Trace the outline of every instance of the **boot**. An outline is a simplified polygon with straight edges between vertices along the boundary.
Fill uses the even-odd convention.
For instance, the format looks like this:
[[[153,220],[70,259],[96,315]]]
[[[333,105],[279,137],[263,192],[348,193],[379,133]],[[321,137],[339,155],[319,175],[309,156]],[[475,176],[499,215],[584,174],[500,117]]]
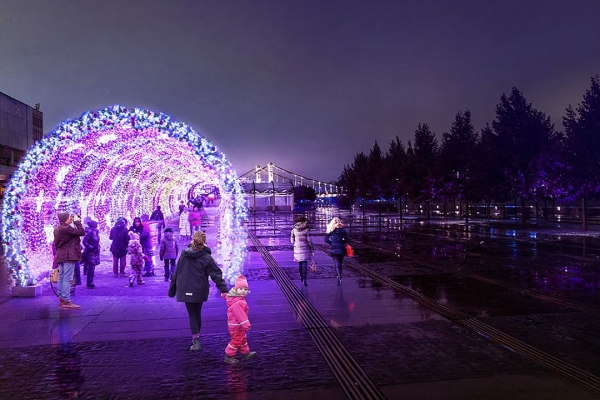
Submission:
[[[89,288],[94,288],[95,286],[93,282],[94,274],[95,270],[95,266],[91,265],[86,268],[85,266],[83,267],[87,269],[86,279],[87,277],[87,282],[86,286]]]
[[[77,305],[73,303],[70,301],[66,301],[61,299],[61,303],[62,302],[59,306],[60,309],[65,309],[69,310],[74,309],[79,309],[82,307],[79,305]]]
[[[226,355],[224,359],[224,362],[229,364],[234,365],[238,363],[239,363],[239,359],[238,361],[235,357],[230,357]]]
[[[251,351],[243,356],[243,360],[249,360],[253,358],[257,355],[257,352],[253,351]]]
[[[192,342],[192,346],[190,347],[190,351],[197,351],[201,350],[201,345],[199,339],[199,338],[195,337],[197,338],[193,338]]]
[[[129,277],[129,287],[133,287],[134,277],[135,276],[131,275]]]
[[[75,266],[73,276],[74,282],[75,280],[75,285],[81,285],[80,265],[78,262]]]

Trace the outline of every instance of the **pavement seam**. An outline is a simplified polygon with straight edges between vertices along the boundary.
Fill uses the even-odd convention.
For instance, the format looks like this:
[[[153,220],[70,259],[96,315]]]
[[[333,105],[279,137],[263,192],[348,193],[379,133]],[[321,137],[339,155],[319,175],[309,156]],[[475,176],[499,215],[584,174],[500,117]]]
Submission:
[[[276,261],[253,233],[249,231],[248,235],[260,253],[274,277],[305,327],[342,388],[349,398],[356,399],[386,399],[379,388],[370,378],[346,348],[332,331],[320,314],[289,279],[284,273]]]
[[[474,331],[480,335],[501,345],[511,351],[521,355],[546,368],[558,373],[583,387],[596,395],[600,395],[600,378],[590,373],[534,347],[516,338],[478,320],[444,305],[405,286],[379,274],[351,259],[345,259],[344,264],[369,277],[391,288],[399,291],[413,300],[445,317]]]

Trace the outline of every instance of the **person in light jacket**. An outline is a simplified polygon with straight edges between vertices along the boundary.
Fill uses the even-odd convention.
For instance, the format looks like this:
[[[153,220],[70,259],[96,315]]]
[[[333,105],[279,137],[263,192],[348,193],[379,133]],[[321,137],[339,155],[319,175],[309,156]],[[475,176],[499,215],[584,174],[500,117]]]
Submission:
[[[160,243],[159,256],[161,261],[165,260],[164,261],[164,277],[165,281],[169,281],[174,272],[176,259],[179,253],[179,247],[177,242],[173,236],[173,230],[170,228],[166,228],[164,237]]]
[[[176,297],[178,302],[184,302],[188,313],[190,327],[192,334],[192,342],[191,351],[199,351],[201,348],[200,339],[202,304],[208,300],[209,286],[208,278],[210,277],[221,293],[224,300],[228,291],[227,286],[222,276],[222,272],[212,257],[210,248],[206,246],[206,236],[204,232],[196,231],[193,236],[190,246],[181,253],[169,286],[168,297]]]
[[[294,260],[299,263],[299,272],[301,280],[304,286],[308,286],[307,281],[308,262],[309,262],[314,252],[310,234],[310,230],[307,223],[307,219],[302,215],[295,224],[290,236],[290,240],[294,248],[293,256],[294,254]]]
[[[337,272],[338,287],[341,285],[342,271],[343,260],[346,253],[346,245],[349,240],[348,235],[341,221],[338,217],[334,217],[327,226],[325,242],[331,246],[331,252]]]

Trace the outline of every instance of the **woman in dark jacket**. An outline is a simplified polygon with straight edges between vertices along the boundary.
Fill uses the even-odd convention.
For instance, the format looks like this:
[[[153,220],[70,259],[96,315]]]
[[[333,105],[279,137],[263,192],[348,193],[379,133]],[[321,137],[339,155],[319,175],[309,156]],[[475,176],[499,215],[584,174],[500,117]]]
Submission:
[[[206,235],[201,231],[196,231],[193,236],[191,246],[182,252],[171,280],[168,292],[168,297],[176,297],[178,302],[184,302],[189,316],[190,327],[192,334],[192,342],[191,351],[197,351],[201,349],[199,338],[201,325],[201,311],[203,303],[208,300],[209,288],[208,276],[215,283],[224,299],[228,291],[227,286],[222,276],[222,272],[211,255],[211,251],[206,245]]]
[[[343,225],[339,218],[334,217],[327,226],[325,242],[331,246],[331,252],[337,272],[338,286],[341,286],[342,266],[344,257],[346,254],[346,245],[349,239],[346,231],[343,227]]]
[[[95,268],[100,262],[100,240],[99,236],[98,223],[90,219],[87,223],[88,227],[82,242],[84,249],[82,256],[82,261],[84,265],[84,270],[87,275],[87,288],[93,288],[96,286],[93,282],[94,278]]]
[[[113,270],[115,277],[119,277],[119,265],[121,277],[126,277],[125,272],[126,264],[127,248],[130,240],[124,217],[119,217],[110,232],[109,239],[112,240],[110,250],[113,255]]]

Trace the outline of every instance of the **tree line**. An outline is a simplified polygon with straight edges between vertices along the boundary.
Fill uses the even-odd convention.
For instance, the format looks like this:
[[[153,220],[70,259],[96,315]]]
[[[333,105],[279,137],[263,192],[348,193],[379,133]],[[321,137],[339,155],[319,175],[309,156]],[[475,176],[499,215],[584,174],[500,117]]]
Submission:
[[[361,199],[403,199],[424,204],[434,201],[483,202],[487,204],[521,199],[522,203],[549,199],[574,201],[582,200],[584,208],[586,199],[597,198],[600,193],[600,76],[591,77],[591,85],[586,91],[580,104],[575,108],[569,105],[562,119],[563,131],[558,131],[548,117],[528,102],[521,91],[514,87],[509,94],[502,94],[496,108],[496,118],[479,131],[474,128],[469,110],[458,111],[449,131],[442,133],[440,142],[426,122],[418,124],[413,140],[405,144],[396,136],[385,152],[375,143],[368,153],[358,152],[351,164],[345,165],[337,182],[352,202]]]

